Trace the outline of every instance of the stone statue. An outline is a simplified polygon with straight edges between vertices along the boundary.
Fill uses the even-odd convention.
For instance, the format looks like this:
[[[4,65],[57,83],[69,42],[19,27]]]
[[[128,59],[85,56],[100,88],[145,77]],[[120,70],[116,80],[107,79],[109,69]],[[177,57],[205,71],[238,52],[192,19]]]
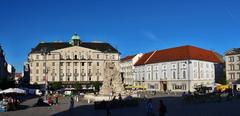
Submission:
[[[101,88],[100,93],[101,95],[105,95],[120,94],[124,94],[124,89],[120,74],[120,67],[118,63],[108,62],[106,62],[104,72],[104,77],[103,84]]]

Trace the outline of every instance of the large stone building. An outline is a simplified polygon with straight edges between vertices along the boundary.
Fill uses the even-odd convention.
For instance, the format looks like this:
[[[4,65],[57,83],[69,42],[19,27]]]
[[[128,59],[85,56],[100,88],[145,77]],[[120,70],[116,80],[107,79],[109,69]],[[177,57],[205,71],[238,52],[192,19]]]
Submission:
[[[158,50],[144,54],[135,64],[134,79],[134,85],[139,86],[137,85],[144,86],[148,89],[146,90],[175,91],[194,91],[196,86],[200,85],[211,86],[215,83],[215,64],[221,64],[222,62],[216,55],[214,52],[196,47],[192,46],[180,46],[182,47],[171,48],[162,50]],[[217,70],[223,70],[223,66],[222,69]]]
[[[4,52],[0,44],[0,78],[5,78],[9,75],[6,73],[8,73],[7,68],[7,61],[6,63]]]
[[[240,79],[240,48],[236,48],[232,49],[226,52],[225,55],[225,59],[226,65],[225,63],[226,69],[226,78],[228,82],[233,83],[237,80]]]
[[[124,81],[123,81],[125,85],[133,85],[134,83],[133,73],[134,71],[134,65],[139,59],[143,54],[141,52],[140,54],[129,56],[127,56],[121,59],[120,64],[120,69],[122,76],[122,77]]]
[[[34,48],[32,50],[29,54],[28,58],[28,62],[30,70],[30,83],[44,84],[47,82],[51,83],[52,82],[59,82],[59,81],[68,86],[76,82],[80,82],[80,83],[84,84],[88,83],[92,81],[103,81],[104,77],[104,71],[105,63],[108,62],[119,63],[120,59],[120,54],[117,49],[116,49],[107,43],[95,42],[82,42],[77,34],[74,34],[72,37],[70,42],[58,42],[40,43]]]
[[[4,52],[0,44],[0,78],[14,78],[15,74],[15,69],[13,65],[8,64],[5,58]]]

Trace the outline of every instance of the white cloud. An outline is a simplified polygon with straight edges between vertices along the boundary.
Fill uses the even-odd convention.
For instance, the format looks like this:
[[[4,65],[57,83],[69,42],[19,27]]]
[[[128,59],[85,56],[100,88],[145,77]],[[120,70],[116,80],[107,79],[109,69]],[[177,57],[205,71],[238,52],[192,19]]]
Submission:
[[[148,32],[144,32],[144,34],[147,38],[148,39],[152,40],[153,41],[159,41],[159,39],[154,33]]]

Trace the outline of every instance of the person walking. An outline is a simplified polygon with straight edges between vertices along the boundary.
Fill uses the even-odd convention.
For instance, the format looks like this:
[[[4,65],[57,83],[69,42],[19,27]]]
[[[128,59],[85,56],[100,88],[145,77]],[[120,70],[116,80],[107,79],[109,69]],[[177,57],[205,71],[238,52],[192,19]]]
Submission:
[[[153,109],[152,99],[149,99],[147,102],[147,107],[146,105],[147,111],[147,116],[154,116]]]
[[[58,104],[58,97],[59,97],[57,92],[55,95],[55,103]]]
[[[110,105],[110,101],[108,101],[106,105],[106,116],[111,116]]]
[[[165,104],[164,104],[162,100],[160,100],[159,103],[159,116],[165,116],[165,115],[167,112],[167,108]]]
[[[74,106],[74,100],[72,96],[70,99],[70,105],[69,110],[72,110]]]

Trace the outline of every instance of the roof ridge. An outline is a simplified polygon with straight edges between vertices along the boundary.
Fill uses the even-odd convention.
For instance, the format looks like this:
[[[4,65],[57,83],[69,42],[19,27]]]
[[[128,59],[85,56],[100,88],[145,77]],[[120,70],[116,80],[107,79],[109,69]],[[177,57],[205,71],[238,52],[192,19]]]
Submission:
[[[146,63],[147,62],[148,62],[153,55],[158,51],[156,50],[155,50],[144,63],[145,65]]]

